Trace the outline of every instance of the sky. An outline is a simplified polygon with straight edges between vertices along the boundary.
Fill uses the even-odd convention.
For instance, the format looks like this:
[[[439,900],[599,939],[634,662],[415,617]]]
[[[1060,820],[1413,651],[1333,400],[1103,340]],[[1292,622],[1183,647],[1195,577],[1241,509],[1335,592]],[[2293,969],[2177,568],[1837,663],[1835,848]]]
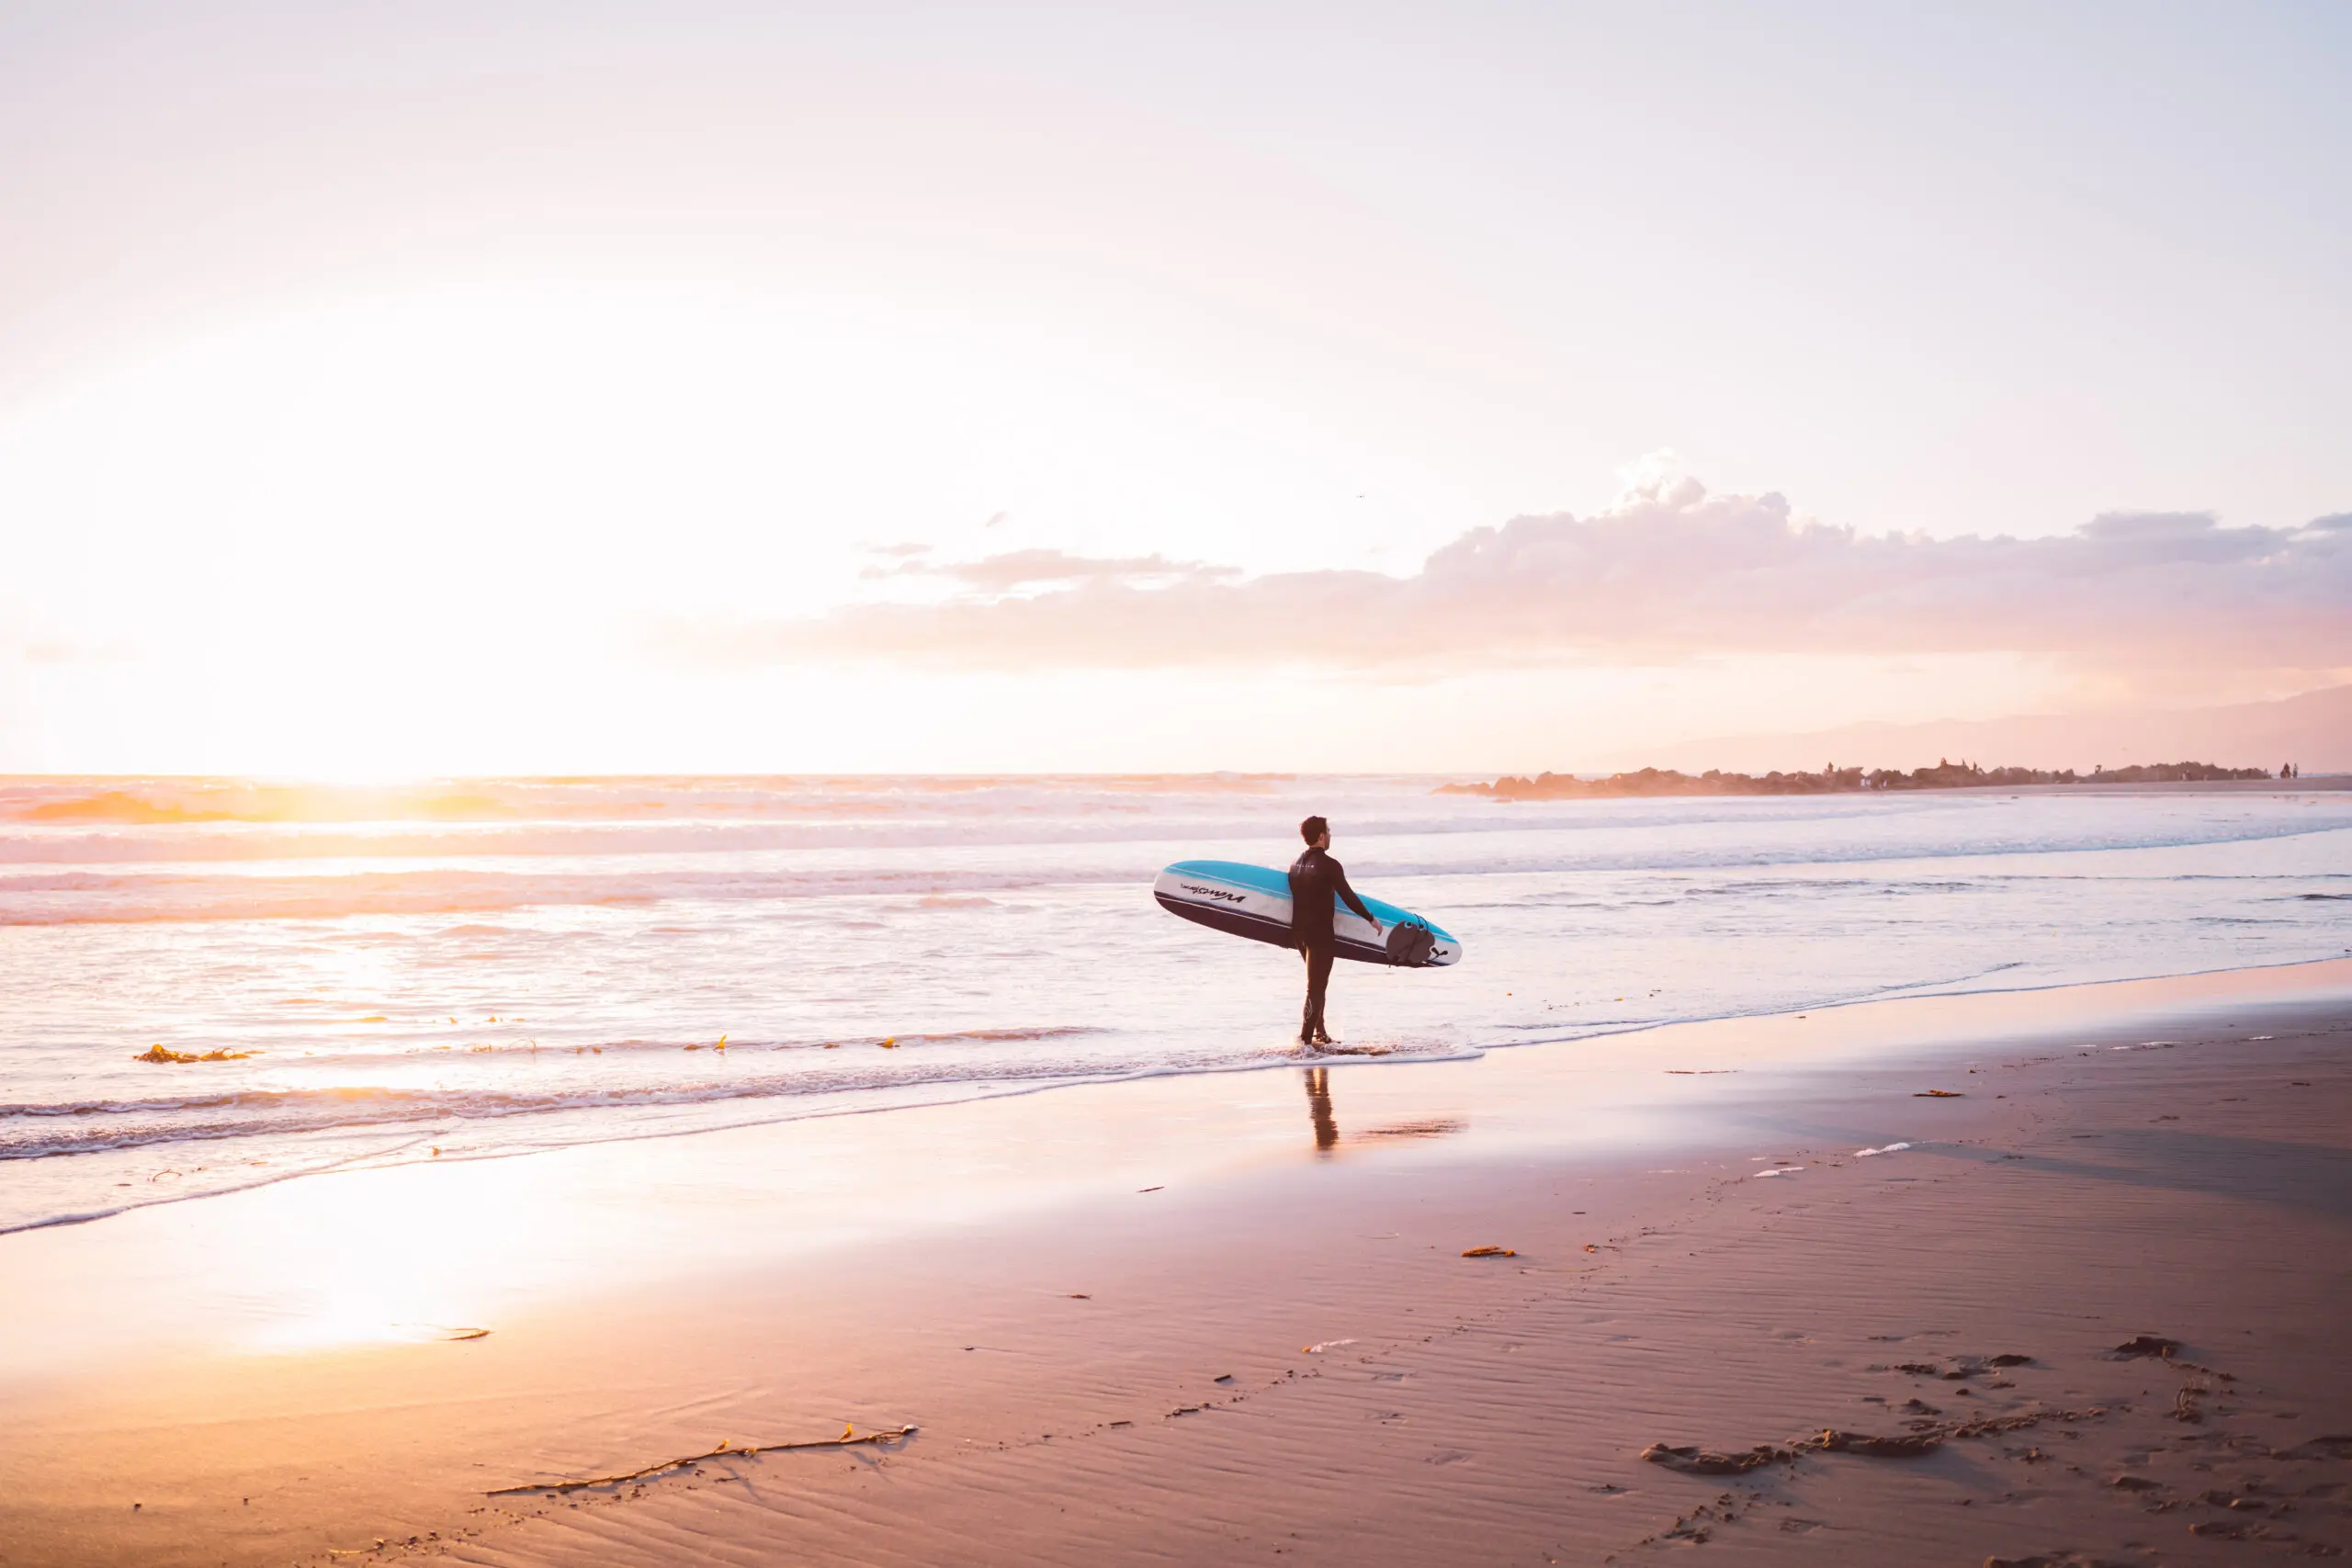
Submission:
[[[0,771],[249,773],[347,779],[531,771],[1464,770],[1638,765],[1645,749],[1734,732],[2256,701],[2352,680],[2351,9],[2331,5],[1621,6],[239,5],[0,5]]]

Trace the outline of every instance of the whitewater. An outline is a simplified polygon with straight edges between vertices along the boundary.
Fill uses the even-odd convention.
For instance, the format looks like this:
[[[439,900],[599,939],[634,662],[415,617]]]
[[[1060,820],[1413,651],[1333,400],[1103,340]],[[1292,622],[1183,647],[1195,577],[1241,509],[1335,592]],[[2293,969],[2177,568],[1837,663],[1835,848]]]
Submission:
[[[1350,1043],[1401,1063],[1544,1042],[1607,1051],[1611,1034],[1662,1022],[1817,1008],[1893,996],[2034,987],[2319,960],[2352,952],[2352,794],[2170,791],[2122,794],[1971,790],[1900,795],[1510,803],[1432,792],[1434,778],[1214,775],[1198,777],[462,780],[397,790],[338,790],[208,779],[0,779],[0,1230],[58,1223],[357,1166],[481,1157],[1159,1073],[1243,1069],[1293,1061],[1298,962],[1169,917],[1150,898],[1152,874],[1182,857],[1287,863],[1303,815],[1324,813],[1357,886],[1435,919],[1465,942],[1459,967],[1408,973],[1342,964],[1332,1018]]]

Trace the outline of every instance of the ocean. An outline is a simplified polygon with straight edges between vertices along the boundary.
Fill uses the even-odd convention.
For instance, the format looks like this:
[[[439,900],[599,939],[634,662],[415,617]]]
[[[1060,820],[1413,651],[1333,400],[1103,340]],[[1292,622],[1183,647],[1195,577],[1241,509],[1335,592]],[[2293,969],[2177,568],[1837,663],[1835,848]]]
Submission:
[[[2352,794],[1951,792],[1889,795],[1506,803],[1434,793],[1429,777],[1214,775],[1185,777],[478,779],[384,790],[181,779],[0,779],[0,1231],[77,1220],[356,1166],[506,1156],[546,1147],[921,1104],[1130,1076],[1255,1068],[1292,1061],[1301,965],[1283,951],[1216,934],[1161,912],[1148,892],[1156,870],[1183,857],[1288,863],[1302,816],[1322,812],[1358,887],[1430,916],[1465,943],[1459,966],[1418,972],[1341,964],[1331,1018],[1348,1044],[1400,1064],[1546,1042],[1605,1052],[1610,1034],[1661,1022],[1809,1009],[1895,996],[2034,987],[2335,958],[2352,951]]]

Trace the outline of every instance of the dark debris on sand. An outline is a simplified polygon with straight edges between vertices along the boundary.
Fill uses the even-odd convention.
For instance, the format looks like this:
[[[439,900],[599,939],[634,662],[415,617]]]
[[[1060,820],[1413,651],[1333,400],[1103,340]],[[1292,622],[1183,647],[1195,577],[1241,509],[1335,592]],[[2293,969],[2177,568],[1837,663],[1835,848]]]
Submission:
[[[2336,1558],[2346,1548],[2312,1533],[2352,1520],[2352,1483],[2335,1478],[2334,1467],[2352,1462],[2352,1433],[2331,1433],[2277,1447],[2230,1421],[2242,1406],[2207,1401],[2245,1397],[2234,1374],[2184,1359],[2181,1341],[2144,1333],[2099,1354],[2107,1360],[2151,1360],[2180,1374],[2184,1383],[2169,1405],[2128,1402],[2071,1409],[2039,1404],[1965,1420],[1913,1418],[1903,1434],[1884,1435],[1829,1428],[1785,1442],[1724,1451],[1661,1442],[1642,1450],[1641,1459],[1684,1475],[1747,1478],[1751,1490],[1768,1480],[1758,1472],[1787,1466],[1793,1483],[1807,1455],[1836,1453],[1876,1459],[1911,1459],[1933,1454],[1949,1442],[1994,1437],[2051,1424],[2123,1423],[2113,1436],[2129,1445],[2128,1465],[2188,1459],[2198,1476],[2232,1483],[2198,1483],[2198,1490],[2131,1468],[2087,1473],[2082,1464],[2063,1468],[2147,1515],[2174,1516],[2168,1526],[2199,1540],[2263,1543],[2299,1557]],[[1677,1519],[1672,1529],[1647,1542],[1703,1542],[1770,1492],[1787,1501],[1786,1483],[1726,1495]],[[2030,1356],[2007,1354],[1992,1357],[1962,1356],[1870,1369],[1941,1379],[1975,1378],[1991,1369],[2041,1364]],[[1985,1568],[2125,1568],[2123,1562],[2068,1548],[2023,1556],[1984,1558]],[[2167,1439],[2135,1438],[2131,1428],[2169,1417],[2199,1429]],[[2026,1464],[2046,1463],[2071,1451],[2053,1444],[2052,1449],[2007,1447],[1997,1450],[2002,1459]],[[1903,1408],[1927,1416],[1942,1414],[1915,1398]]]
[[[1958,1422],[1923,1420],[1912,1423],[1913,1430],[1903,1434],[1882,1435],[1827,1428],[1781,1446],[1759,1445],[1745,1450],[1719,1451],[1656,1442],[1641,1452],[1644,1460],[1683,1473],[1708,1475],[1743,1474],[1768,1465],[1792,1462],[1807,1452],[1844,1453],[1873,1458],[1916,1458],[1933,1452],[1948,1439],[1972,1438],[2029,1428],[2048,1422],[2070,1423],[2098,1418],[2108,1413],[2101,1406],[2083,1409],[2040,1409]]]

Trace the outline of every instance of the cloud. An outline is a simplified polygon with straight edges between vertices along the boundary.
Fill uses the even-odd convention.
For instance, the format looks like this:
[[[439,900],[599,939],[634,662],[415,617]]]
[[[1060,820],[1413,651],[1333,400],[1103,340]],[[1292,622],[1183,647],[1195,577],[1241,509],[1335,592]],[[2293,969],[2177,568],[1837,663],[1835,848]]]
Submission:
[[[2352,664],[2352,525],[2337,515],[2298,528],[2224,528],[2205,513],[2107,513],[2060,537],[1874,536],[1800,518],[1779,494],[1712,496],[1690,478],[1659,478],[1600,514],[1526,516],[1472,530],[1433,553],[1411,577],[1339,570],[1259,576],[1152,557],[1102,559],[1034,549],[952,566],[910,562],[897,570],[946,578],[967,591],[938,604],[856,604],[821,615],[699,635],[700,651],[736,661],[878,660],[964,668],[1252,666],[1277,664],[1438,671],[1529,662],[1653,664],[1740,653],[1905,654],[2017,652],[2094,665],[2323,669]]]
[[[1182,581],[1240,577],[1239,569],[1171,560],[1160,555],[1123,558],[1081,557],[1048,548],[1033,548],[989,556],[975,561],[941,563],[909,558],[893,567],[869,567],[859,574],[865,580],[901,577],[939,579],[986,593],[1002,594],[1023,589],[1064,587],[1083,583],[1164,584]],[[922,547],[902,547],[886,553],[904,554]]]
[[[1089,583],[1136,584],[1239,577],[1238,569],[1170,560],[1160,555],[1124,558],[1080,557],[1051,549],[1028,549],[996,555],[974,562],[944,564],[928,569],[931,574],[950,578],[972,588],[1002,592],[1024,587]]]

